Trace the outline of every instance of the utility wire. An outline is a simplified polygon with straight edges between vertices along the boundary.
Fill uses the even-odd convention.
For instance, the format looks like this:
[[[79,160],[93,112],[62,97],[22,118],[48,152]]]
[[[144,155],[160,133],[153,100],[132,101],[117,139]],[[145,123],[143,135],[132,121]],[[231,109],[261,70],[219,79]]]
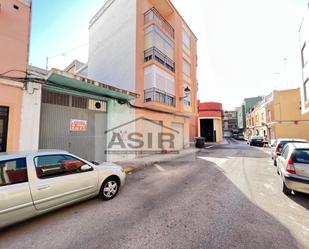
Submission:
[[[90,91],[85,90],[77,89],[74,87],[64,86],[60,86],[56,83],[49,80],[46,80],[42,78],[32,77],[27,77],[21,78],[23,77],[19,77],[1,76],[0,74],[0,78],[14,80],[18,82],[24,83],[24,84],[30,81],[36,83],[43,85],[47,85],[60,87],[60,88],[68,90],[78,90],[81,92],[93,95],[95,96],[108,98],[116,100],[121,104],[127,104],[130,108],[139,109],[145,110],[158,113],[173,115],[179,117],[186,118],[190,118],[189,116],[178,114],[172,112],[157,110],[145,107],[139,106],[137,106],[129,102],[128,100],[107,95],[101,94],[96,94]]]

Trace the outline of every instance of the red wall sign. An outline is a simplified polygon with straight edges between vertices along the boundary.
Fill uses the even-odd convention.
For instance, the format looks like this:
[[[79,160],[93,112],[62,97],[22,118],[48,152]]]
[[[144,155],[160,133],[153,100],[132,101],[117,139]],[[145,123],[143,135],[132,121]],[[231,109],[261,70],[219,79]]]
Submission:
[[[87,131],[87,120],[81,120],[71,119],[70,122],[70,131],[74,131],[81,132]]]

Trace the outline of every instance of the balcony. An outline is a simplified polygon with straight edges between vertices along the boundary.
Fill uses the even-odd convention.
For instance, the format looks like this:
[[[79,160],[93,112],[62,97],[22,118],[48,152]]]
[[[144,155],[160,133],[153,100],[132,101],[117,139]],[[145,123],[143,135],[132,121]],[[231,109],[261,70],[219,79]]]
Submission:
[[[162,52],[158,49],[155,46],[144,51],[144,62],[147,62],[151,60],[154,60],[158,62],[170,70],[170,71],[175,72],[175,62]]]
[[[156,102],[171,106],[176,106],[176,97],[163,91],[159,89],[155,88],[149,88],[151,89],[144,90],[144,101],[147,102]]]
[[[173,27],[166,21],[164,17],[162,17],[158,11],[153,7],[144,14],[144,24],[146,24],[153,20],[165,31],[174,39],[175,37],[175,31]]]

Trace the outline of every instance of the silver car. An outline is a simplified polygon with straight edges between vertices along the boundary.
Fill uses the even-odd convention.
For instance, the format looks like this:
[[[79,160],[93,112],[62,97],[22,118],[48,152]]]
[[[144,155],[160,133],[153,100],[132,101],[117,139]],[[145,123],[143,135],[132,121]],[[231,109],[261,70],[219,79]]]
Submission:
[[[274,166],[277,166],[277,157],[280,156],[282,150],[286,144],[291,143],[307,143],[307,141],[303,139],[283,138],[279,138],[281,139],[277,139],[273,142],[271,144],[272,149],[271,154],[274,164]]]
[[[126,175],[121,167],[111,163],[105,163],[97,165],[64,151],[36,151],[38,152],[12,154],[0,153],[0,227],[4,227],[23,220],[42,214],[60,207],[97,196],[104,200],[109,200],[115,197],[119,191],[120,187],[124,185]]]
[[[283,192],[287,195],[291,195],[293,190],[296,191],[305,193],[309,194],[309,143],[288,143],[283,149],[281,155],[277,159],[277,172],[281,177],[283,181]]]

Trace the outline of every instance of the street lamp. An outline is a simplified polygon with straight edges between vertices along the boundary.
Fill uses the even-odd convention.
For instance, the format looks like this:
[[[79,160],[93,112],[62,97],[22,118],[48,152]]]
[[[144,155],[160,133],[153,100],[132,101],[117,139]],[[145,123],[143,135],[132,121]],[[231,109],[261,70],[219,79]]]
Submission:
[[[181,100],[185,99],[186,98],[190,95],[191,89],[187,86],[184,90],[184,96],[179,98]]]

